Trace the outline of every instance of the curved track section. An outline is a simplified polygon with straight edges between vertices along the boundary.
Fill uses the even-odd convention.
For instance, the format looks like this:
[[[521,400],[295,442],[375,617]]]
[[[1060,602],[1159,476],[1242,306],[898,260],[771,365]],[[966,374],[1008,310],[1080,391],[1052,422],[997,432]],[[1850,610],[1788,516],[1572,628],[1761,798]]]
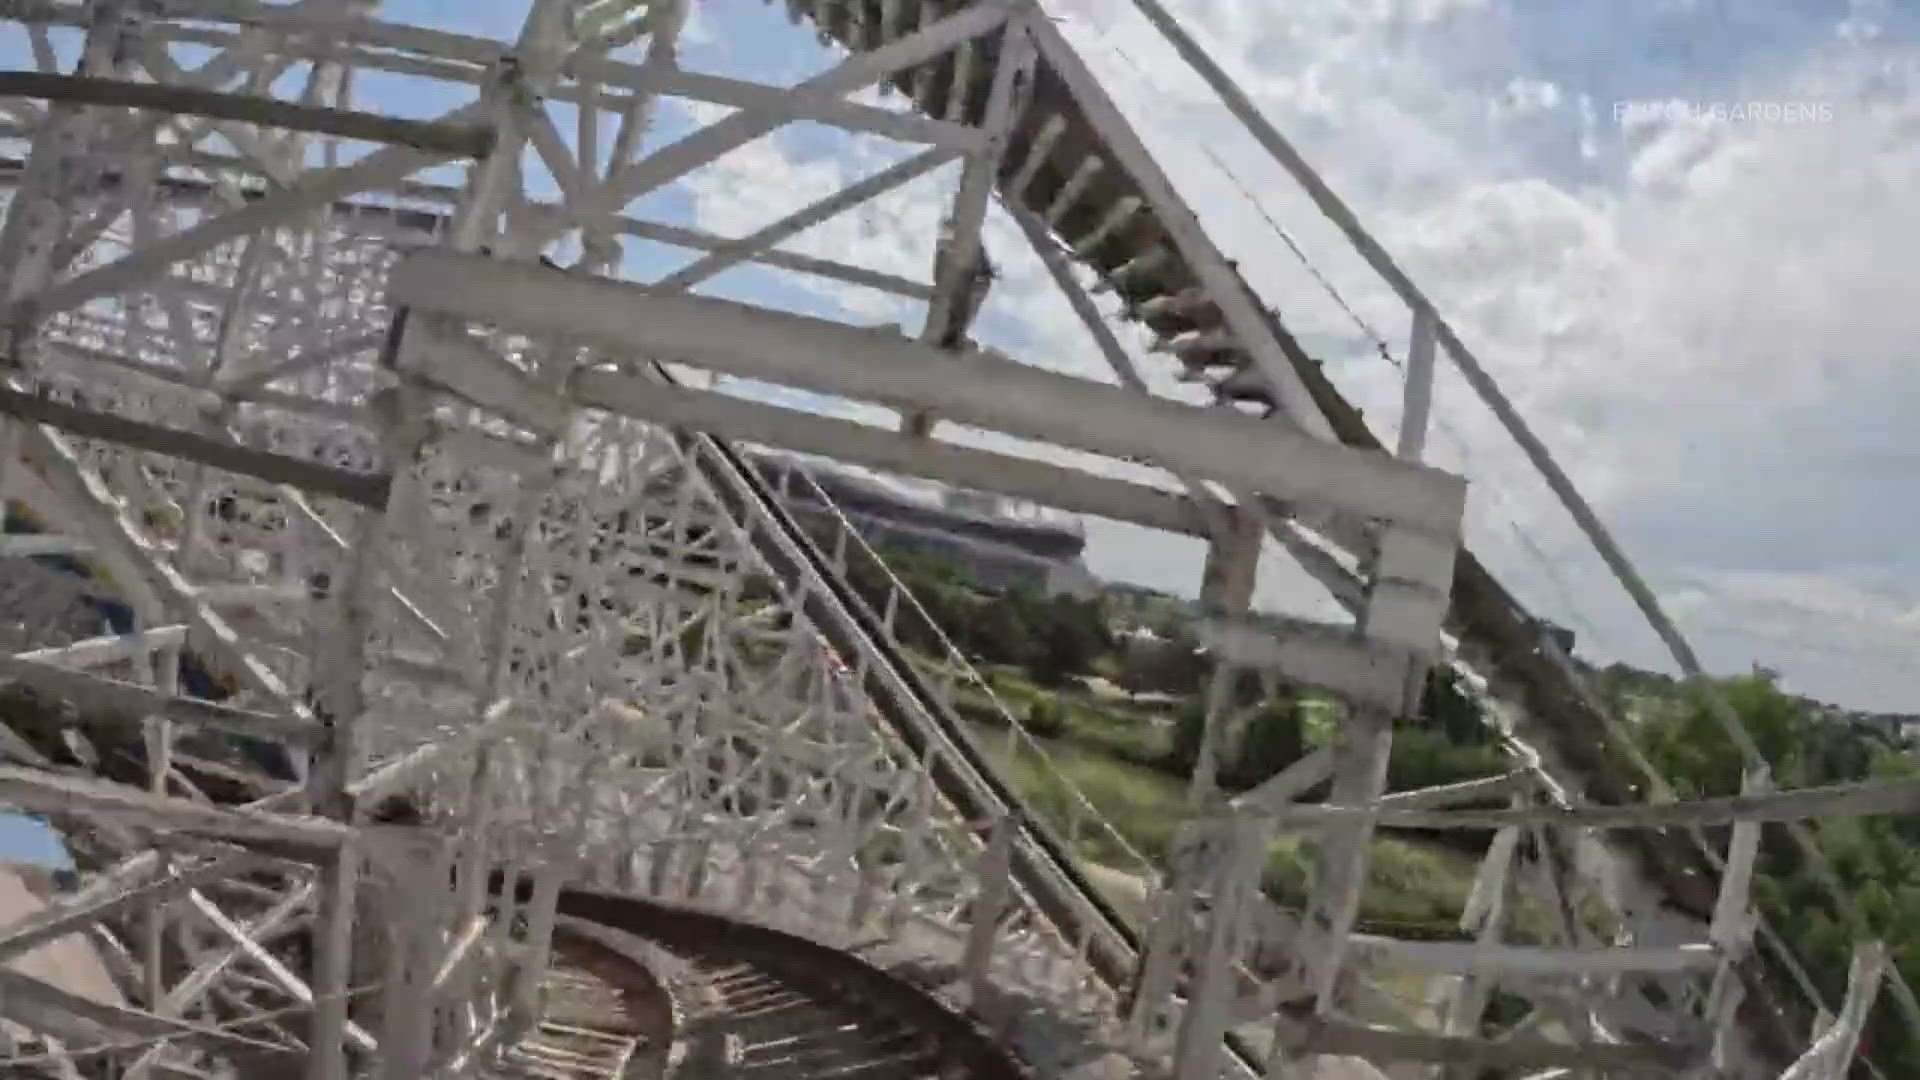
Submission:
[[[668,991],[654,971],[598,940],[592,928],[556,928],[553,961],[541,985],[542,1018],[524,1038],[503,1049],[494,1071],[503,1076],[527,1076],[548,1080],[650,1080],[664,1075],[675,1032],[675,1017]]]
[[[776,1076],[798,1080],[1014,1080],[1033,1075],[992,1033],[912,982],[817,941],[715,912],[610,892],[565,888],[559,895],[552,958],[537,992],[540,1014],[527,1030],[475,1063],[481,1076],[546,1080],[708,1080],[715,1077]],[[122,783],[139,784],[146,771],[145,747],[122,723],[63,709],[35,693],[9,688],[0,698],[8,725],[39,753]],[[217,735],[178,743],[171,766],[215,805],[243,806],[293,777],[285,762],[249,760],[250,742]],[[39,557],[0,561],[7,580],[38,575],[76,588],[55,592],[31,612],[35,626],[21,628],[34,645],[68,644],[111,598],[111,590],[93,595],[77,588],[93,579],[82,560]],[[786,560],[772,563],[785,573],[834,577],[758,478],[722,444],[711,444],[739,473],[708,475],[720,490],[766,501],[756,509],[784,523]],[[910,666],[889,650],[880,656],[924,695],[897,702],[874,680],[878,705],[913,748],[932,754],[926,738],[965,737],[944,727],[927,730],[925,717],[942,715]],[[846,606],[811,610],[846,648],[883,648],[844,636],[869,626],[870,614],[842,589],[825,596]],[[114,861],[82,834],[74,854],[82,868],[101,871]],[[960,778],[945,772],[938,779],[944,791],[970,809],[982,809]],[[200,670],[191,649],[182,651],[183,669]],[[527,904],[533,887],[522,879],[516,901]],[[1036,878],[1042,902],[1057,891]],[[65,622],[81,629],[61,635]]]
[[[778,1076],[792,1080],[1024,1080],[1034,1074],[984,1026],[954,1011],[922,987],[851,954],[794,934],[689,906],[592,889],[568,888],[559,892],[552,958],[536,996],[540,1013],[526,1029],[475,1062],[481,1076],[543,1080],[700,1080]],[[219,772],[200,761],[183,766],[219,805],[243,804],[252,791],[219,785]],[[137,767],[138,747],[101,741],[96,748],[117,763],[109,773]],[[22,723],[18,701],[10,718],[38,743],[53,730]],[[83,845],[75,853],[81,867],[93,870],[102,861]],[[524,906],[531,898],[532,886],[523,880],[515,900]]]
[[[911,985],[849,955],[792,935],[716,914],[612,893],[569,889],[560,894],[554,962],[542,984],[543,1016],[525,1037],[502,1049],[493,1073],[547,1080],[706,1080],[718,1077],[781,1077],[785,1080],[1014,1080],[1031,1075],[993,1037]]]
[[[663,1075],[694,1080],[723,1076],[780,1076],[800,1080],[935,1080],[1018,1080],[1031,1074],[988,1031],[952,1011],[924,991],[855,957],[799,936],[698,909],[605,892],[569,889],[559,895],[563,934],[629,966],[653,971],[668,988],[678,1020],[673,1053],[650,1056]]]

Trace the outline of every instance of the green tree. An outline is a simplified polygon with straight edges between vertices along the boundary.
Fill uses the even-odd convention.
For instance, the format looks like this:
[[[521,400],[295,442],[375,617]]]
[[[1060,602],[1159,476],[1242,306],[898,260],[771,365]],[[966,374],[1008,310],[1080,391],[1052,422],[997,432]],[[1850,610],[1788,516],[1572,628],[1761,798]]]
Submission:
[[[1293,694],[1282,692],[1271,697],[1245,721],[1230,769],[1223,770],[1223,782],[1227,786],[1243,789],[1259,784],[1301,758],[1306,753],[1302,705]]]
[[[1026,712],[1025,727],[1029,733],[1044,738],[1056,737],[1065,731],[1066,721],[1063,707],[1056,699],[1041,697],[1030,701]]]
[[[1423,691],[1419,719],[1422,725],[1435,728],[1443,733],[1448,742],[1460,746],[1481,745],[1492,741],[1493,733],[1484,720],[1480,706],[1465,692],[1458,673],[1449,666],[1437,665],[1429,674]]]
[[[1166,761],[1168,771],[1184,776],[1190,776],[1197,762],[1208,712],[1197,694],[1183,703],[1176,712],[1174,726],[1169,743]]]
[[[1033,641],[1027,667],[1036,682],[1049,686],[1061,686],[1074,676],[1088,674],[1094,659],[1110,651],[1112,643],[1103,608],[1098,603],[1067,597],[1040,598],[1036,594],[1022,590],[1009,596],[1006,601],[1018,611],[1029,627]]]
[[[1659,766],[1680,793],[1689,797],[1732,795],[1740,789],[1744,759],[1709,706],[1706,690],[1688,686],[1667,703],[1642,710],[1641,741],[1650,759]],[[1762,672],[1715,681],[1716,688],[1751,736],[1782,787],[1805,782],[1805,751],[1813,733],[1805,703],[1780,691],[1772,673]]]
[[[991,663],[1025,664],[1035,649],[1029,625],[1014,607],[987,599],[978,603],[964,622],[962,649]]]
[[[1841,998],[1853,943],[1869,933],[1887,942],[1894,964],[1909,981],[1920,976],[1920,823],[1898,817],[1865,817],[1824,822],[1817,834],[1820,847],[1858,921],[1843,908],[1778,828],[1766,831],[1752,894],[1757,907],[1806,968],[1830,1005]],[[1861,779],[1913,775],[1920,765],[1843,719],[1816,712],[1809,703],[1780,691],[1774,673],[1761,670],[1715,683],[1752,737],[1783,788]],[[1653,762],[1684,797],[1732,794],[1741,786],[1742,758],[1696,687],[1671,694],[1647,693],[1634,697],[1641,744]],[[1920,1049],[1903,1025],[1878,1012],[1862,1044],[1886,1076],[1920,1075]],[[1774,973],[1782,982],[1781,1000],[1796,1001],[1799,996],[1782,973]]]
[[[1249,674],[1238,680],[1232,689],[1234,709],[1245,714],[1235,743],[1216,749],[1216,780],[1222,788],[1240,791],[1266,779],[1303,755],[1306,747],[1304,709],[1295,695],[1286,690],[1268,697],[1259,679]],[[1207,717],[1205,693],[1194,693],[1176,713],[1175,724],[1164,761],[1168,771],[1190,777],[1197,760]]]

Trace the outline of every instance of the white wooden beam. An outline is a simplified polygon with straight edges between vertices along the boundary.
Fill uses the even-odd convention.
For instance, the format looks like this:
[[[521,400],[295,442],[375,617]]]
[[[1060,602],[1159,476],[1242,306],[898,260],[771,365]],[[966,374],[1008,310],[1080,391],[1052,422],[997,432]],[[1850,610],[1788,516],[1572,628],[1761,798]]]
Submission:
[[[1292,1024],[1283,1039],[1290,1050],[1336,1056],[1352,1056],[1374,1061],[1426,1061],[1472,1067],[1507,1069],[1561,1067],[1607,1071],[1664,1070],[1676,1074],[1697,1066],[1705,1060],[1704,1048],[1672,1043],[1565,1043],[1534,1036],[1514,1036],[1502,1039],[1443,1036],[1318,1017],[1308,1022]]]
[[[169,1013],[179,1014],[202,999],[225,971],[249,952],[242,944],[231,944],[222,950],[203,957],[190,972],[171,989],[165,999],[165,1008]],[[268,942],[294,925],[310,902],[315,890],[311,883],[302,883],[263,912],[247,922],[242,929],[247,941],[258,944]]]
[[[345,195],[392,185],[406,175],[454,156],[428,153],[407,148],[389,148],[375,152],[347,167],[309,172],[293,186],[223,214],[216,215],[158,242],[18,300],[5,311],[11,317],[28,310],[41,319],[79,306],[97,297],[142,287],[173,264],[197,256],[222,243],[271,227],[304,212],[323,208]],[[467,106],[441,118],[442,122],[460,122],[472,114],[476,106]]]
[[[447,952],[442,958],[432,977],[431,990],[437,994],[445,992],[464,966],[476,959],[477,947],[491,924],[485,916],[476,916],[468,921],[465,927],[453,940]]]
[[[180,647],[186,643],[187,628],[184,624],[145,629],[122,635],[107,635],[81,640],[65,646],[44,648],[16,654],[12,659],[28,664],[51,665],[67,669],[81,670],[145,656],[159,650]]]
[[[183,611],[196,633],[194,645],[202,655],[296,719],[311,717],[310,711],[294,699],[279,677],[244,648],[228,623],[198,599],[191,585],[149,545],[122,507],[115,504],[103,481],[82,465],[76,452],[57,431],[34,425],[18,425],[21,459],[36,468],[23,470],[14,480],[29,492],[28,501],[82,529],[102,545],[101,555],[138,614],[151,621],[163,609],[159,598],[164,592],[172,608]]]
[[[933,286],[900,276],[788,251],[769,249],[756,252],[747,261],[767,266],[826,278],[919,300],[930,299]],[[717,251],[738,246],[739,240],[684,226],[620,216],[612,220],[611,227],[619,233],[675,246],[707,251]]]
[[[275,740],[295,746],[309,745],[319,737],[321,727],[311,719],[240,709],[210,701],[165,693],[142,685],[110,679],[23,658],[0,656],[0,683],[16,682],[73,704],[90,718],[118,720],[135,726],[148,717],[160,717],[172,723]]]
[[[937,147],[915,155],[824,197],[752,233],[715,250],[654,283],[653,288],[664,291],[684,291],[764,252],[816,225],[930,172],[954,158],[954,151]]]
[[[1415,650],[1370,641],[1352,628],[1288,618],[1263,618],[1256,620],[1207,619],[1197,630],[1200,642],[1222,660],[1239,666],[1275,672],[1337,694],[1357,707],[1380,709],[1397,714],[1409,706],[1409,678],[1424,663]]]
[[[1079,281],[1067,256],[1055,242],[1046,225],[1033,213],[1013,199],[1002,204],[1023,231],[1031,249],[1040,260],[1096,345],[1121,385],[1141,394],[1152,393],[1137,365]],[[1203,483],[1190,476],[1181,475],[1180,480],[1204,522],[1206,532],[1197,535],[1222,535],[1233,527],[1223,504]],[[1255,505],[1258,500],[1248,500],[1235,493],[1235,499],[1247,506]],[[1030,152],[1035,157],[1045,157],[1036,149]]]
[[[157,851],[142,852],[93,878],[80,892],[53,901],[40,910],[0,928],[0,963],[81,929],[88,924],[106,918],[133,905],[145,903],[228,876],[243,868],[246,860],[236,857],[222,858],[192,866],[168,865]]]
[[[1213,869],[1212,900],[1199,950],[1194,957],[1192,982],[1174,1053],[1174,1075],[1181,1077],[1220,1077],[1225,1059],[1224,1039],[1232,1022],[1233,994],[1237,979],[1237,963],[1255,907],[1264,900],[1259,890],[1260,875],[1274,832],[1271,818],[1248,815],[1229,821],[1218,861]]]
[[[90,438],[113,442],[134,450],[143,450],[334,496],[361,505],[381,500],[387,486],[387,478],[333,467],[309,459],[260,450],[231,441],[153,424],[108,412],[98,412],[0,386],[0,413]]]
[[[1349,947],[1354,953],[1429,972],[1452,973],[1499,972],[1519,976],[1580,978],[1593,976],[1711,974],[1720,962],[1721,952],[1709,943],[1685,944],[1668,948],[1652,947],[1566,948],[1511,945],[1494,942],[1415,941],[1360,933],[1349,936]]]
[[[0,765],[0,800],[34,812],[47,814],[92,813],[115,816],[144,827],[242,843],[261,844],[298,857],[317,860],[329,858],[354,832],[347,826],[314,818],[303,818],[252,811],[229,811],[175,797],[158,796],[126,785],[54,774],[39,770]]]
[[[493,131],[487,127],[461,123],[406,120],[379,114],[278,101],[252,95],[225,93],[190,86],[132,82],[121,79],[0,70],[0,96],[37,98],[50,101],[196,115],[265,126],[328,134],[343,138],[407,146],[427,152],[464,157],[483,157],[493,145]]]
[[[964,124],[951,123],[914,113],[904,113],[847,101],[840,93],[774,86],[656,66],[640,75],[641,89],[675,97],[696,100],[779,117],[782,123],[805,119],[854,131],[872,132],[905,142],[924,143],[962,154],[977,151],[986,141],[986,133]]]
[[[1027,24],[1035,16],[1030,11],[1010,20],[1003,31],[981,126],[987,141],[968,156],[954,202],[937,247],[935,290],[919,340],[928,345],[946,346],[949,338],[964,338],[979,298],[972,296],[983,259],[982,231],[993,187],[1001,169],[1009,139],[1024,112],[1031,93],[1037,51]],[[949,109],[956,112],[971,89],[962,64],[957,64],[954,87],[949,93]],[[923,438],[932,431],[933,417],[924,411],[903,417],[904,430]]]
[[[1008,19],[1008,0],[982,0],[877,50],[857,54],[831,70],[797,84],[792,90],[804,94],[845,94],[874,84],[897,72],[931,60],[963,41],[988,33]],[[788,117],[776,113],[740,112],[725,118],[651,154],[608,185],[610,190],[597,200],[602,211],[611,212],[657,188],[783,125]]]
[[[448,737],[423,745],[383,763],[347,785],[347,796],[358,805],[367,805],[401,789],[422,770],[446,758],[458,758],[478,746],[496,740],[516,719],[511,698],[504,698],[495,702],[481,713],[479,718]]]
[[[1140,188],[1154,214],[1227,322],[1235,338],[1270,384],[1286,416],[1298,430],[1317,439],[1334,440],[1333,432],[1274,337],[1252,294],[1206,232],[1195,215],[1093,73],[1050,19],[1034,19],[1031,29],[1045,59],[1103,141],[1105,147]]]
[[[415,318],[405,334],[398,362],[401,369],[472,403],[496,412],[530,431],[552,436],[562,430],[570,411],[566,401],[536,384],[526,373],[498,356],[493,350],[467,333],[463,326],[429,318]]]
[[[292,377],[378,347],[384,339],[384,331],[369,331],[362,333],[346,335],[315,347],[303,349],[291,357],[251,370],[222,371],[217,373],[213,388],[221,395],[244,400],[254,397],[275,381]]]
[[[1331,752],[1325,748],[1318,748],[1294,762],[1278,773],[1234,798],[1228,805],[1236,811],[1260,812],[1288,803],[1331,776],[1333,761]]]
[[[779,250],[766,250],[751,257],[750,262],[831,279],[919,300],[931,299],[932,285],[838,261]],[[268,384],[335,361],[356,351],[377,346],[383,334],[359,335],[323,347],[319,352],[288,358],[259,371],[236,374],[215,389],[245,399],[260,398]],[[712,251],[738,244],[736,239],[681,225],[614,214],[606,219],[605,226],[615,233],[701,251]],[[400,209],[375,202],[338,202],[331,207],[335,212],[362,222],[394,218],[418,222],[423,233],[445,220],[439,210]],[[192,176],[166,175],[160,184],[168,201],[175,205],[212,202],[212,186]],[[460,188],[408,181],[395,186],[410,201],[449,204],[459,198]],[[187,156],[186,164],[227,174],[253,175],[246,158],[196,152]],[[568,218],[564,206],[530,199],[516,212],[530,218],[540,218],[555,230]],[[14,187],[22,167],[17,159],[0,158],[0,188]],[[14,133],[0,124],[0,136]]]
[[[1780,1080],[1844,1080],[1852,1063],[1858,1044],[1887,968],[1888,957],[1883,945],[1877,941],[1862,944],[1856,947],[1850,966],[1846,996],[1839,1014],[1802,1057],[1781,1074]]]
[[[967,983],[970,1003],[977,1009],[985,1007],[994,948],[1001,931],[1000,923],[1014,897],[1011,866],[1020,826],[1017,819],[1009,816],[997,819],[990,826],[986,845],[977,864],[975,890],[968,909],[970,922],[960,964],[962,975]]]
[[[1039,461],[932,440],[916,440],[879,427],[712,392],[668,385],[646,378],[600,369],[580,371],[571,381],[576,404],[605,409],[650,422],[703,432],[724,439],[760,443],[977,490],[991,490],[1077,513],[1093,515],[1186,535],[1205,536],[1205,520],[1190,499],[1140,484]]]
[[[315,999],[312,989],[243,928],[237,925],[201,892],[193,890],[188,893],[188,903],[222,936],[239,949],[281,989],[306,1006],[315,1005]],[[345,1025],[345,1034],[360,1050],[371,1051],[377,1049],[376,1041],[363,1029],[349,1020]]]
[[[1405,828],[1491,830],[1513,825],[1605,830],[1719,826],[1731,824],[1798,821],[1828,817],[1879,816],[1920,813],[1920,778],[1898,778],[1775,792],[1763,795],[1741,795],[1659,804],[1552,806],[1499,810],[1447,810],[1291,804],[1274,811],[1287,821],[1309,824],[1359,816],[1374,816],[1380,825]]]
[[[56,535],[19,533],[0,535],[0,558],[27,558],[52,555],[82,555],[92,551],[92,544],[80,538]]]
[[[1502,797],[1535,789],[1540,781],[1530,770],[1520,769],[1496,776],[1422,788],[1388,793],[1379,800],[1382,807],[1404,809],[1418,808],[1437,809],[1490,798]]]
[[[5,999],[10,1016],[32,1027],[47,1022],[67,1033],[75,1029],[60,1017],[70,1017],[82,1022],[81,1033],[106,1032],[146,1038],[168,1037],[177,1042],[194,1043],[226,1054],[292,1056],[292,1048],[235,1035],[222,1030],[173,1021],[144,1011],[92,1001],[17,972],[0,968],[0,999]]]
[[[641,287],[447,252],[423,250],[399,263],[388,283],[392,301],[505,325],[642,350],[660,359],[685,361],[734,374],[906,409],[929,408],[957,422],[1117,457],[1133,457],[1250,488],[1283,500],[1314,504],[1451,538],[1457,537],[1464,508],[1464,481],[1439,471],[1398,462],[1386,456],[1327,443],[1257,418],[1137,395],[1121,388],[1060,375],[983,353],[957,355],[881,332],[704,297],[660,297]]]
[[[1431,314],[1417,309],[1413,315],[1412,328],[1404,381],[1402,414],[1398,436],[1397,456],[1404,460],[1417,461],[1422,459],[1427,439],[1431,411],[1434,370],[1434,334]]]

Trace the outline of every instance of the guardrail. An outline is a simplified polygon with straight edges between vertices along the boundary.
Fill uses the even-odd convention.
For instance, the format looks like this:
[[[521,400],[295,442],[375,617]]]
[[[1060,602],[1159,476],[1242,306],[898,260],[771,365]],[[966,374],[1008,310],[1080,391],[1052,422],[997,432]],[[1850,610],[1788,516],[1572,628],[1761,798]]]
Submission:
[[[817,504],[834,529],[828,555],[831,567],[845,580],[855,580],[856,565],[863,565],[884,584],[886,592],[876,617],[892,648],[933,678],[940,704],[959,718],[954,696],[962,684],[971,687],[998,714],[992,722],[1005,728],[1004,760],[1011,764],[1029,763],[1050,783],[1066,794],[1072,814],[1063,824],[1070,843],[1078,849],[1089,828],[1124,856],[1125,864],[1114,868],[1152,883],[1160,873],[1159,867],[1098,811],[1092,801],[1056,763],[1040,738],[1032,734],[998,694],[991,683],[953,641],[806,468],[797,462],[783,461],[774,490],[786,501],[800,497]],[[937,655],[929,656],[904,644],[901,623],[916,623],[920,636],[937,643]]]

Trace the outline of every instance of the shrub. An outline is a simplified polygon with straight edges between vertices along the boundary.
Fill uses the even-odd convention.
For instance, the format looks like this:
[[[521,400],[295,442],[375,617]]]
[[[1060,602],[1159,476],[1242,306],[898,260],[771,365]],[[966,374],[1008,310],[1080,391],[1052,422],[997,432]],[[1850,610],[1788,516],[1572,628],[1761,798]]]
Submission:
[[[1038,737],[1049,738],[1056,737],[1063,733],[1066,727],[1064,710],[1057,701],[1046,697],[1035,697],[1029,702],[1025,718],[1025,726],[1028,732]]]

